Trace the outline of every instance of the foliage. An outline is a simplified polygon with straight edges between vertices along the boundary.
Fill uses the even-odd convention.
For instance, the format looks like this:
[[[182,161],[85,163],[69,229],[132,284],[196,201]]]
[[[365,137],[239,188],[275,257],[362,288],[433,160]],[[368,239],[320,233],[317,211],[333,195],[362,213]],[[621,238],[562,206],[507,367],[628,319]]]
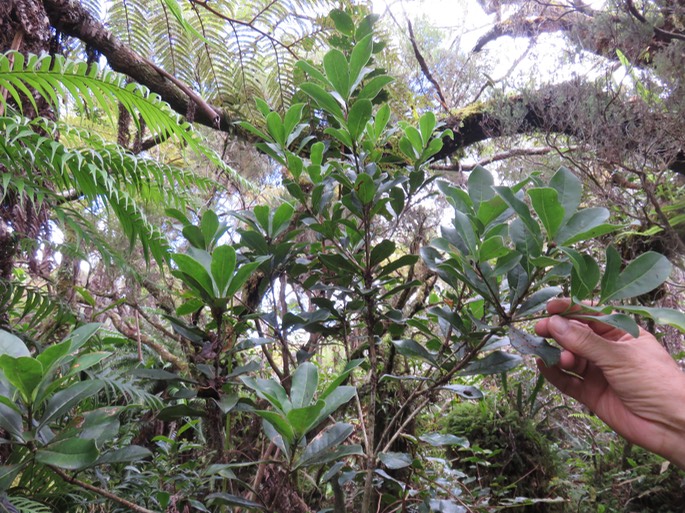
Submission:
[[[301,59],[294,66],[302,81],[289,107],[285,96],[255,101],[256,109],[239,127],[254,136],[281,186],[277,205],[245,198],[228,203],[226,190],[209,195],[214,184],[196,181],[191,173],[43,118],[24,118],[32,102],[24,96],[32,86],[58,111],[57,101],[65,94],[83,111],[100,109],[113,115],[116,102],[163,137],[171,135],[217,163],[188,125],[179,122],[156,97],[110,73],[62,59],[7,57],[0,64],[0,83],[21,109],[3,118],[3,210],[30,204],[45,210],[44,224],[52,221],[84,238],[83,263],[94,264],[94,247],[105,255],[122,231],[134,251],[129,267],[158,265],[165,273],[98,273],[68,287],[82,299],[66,305],[65,324],[78,327],[65,338],[62,324],[49,325],[51,312],[59,311],[49,292],[50,269],[21,282],[24,265],[13,260],[14,280],[3,294],[3,327],[0,336],[0,427],[7,464],[2,467],[0,507],[17,509],[20,492],[65,511],[86,511],[96,494],[103,509],[227,511],[237,509],[304,513],[314,510],[453,512],[525,505],[518,492],[544,504],[555,484],[550,445],[530,418],[539,413],[540,380],[526,397],[520,384],[515,408],[495,403],[486,376],[506,374],[534,355],[553,365],[560,350],[528,332],[550,298],[562,295],[595,303],[569,315],[582,318],[591,313],[632,334],[638,329],[632,313],[685,330],[682,312],[645,306],[635,300],[667,281],[673,270],[666,258],[650,250],[628,261],[611,245],[599,252],[596,244],[624,228],[609,222],[610,209],[583,204],[583,186],[575,171],[565,168],[508,180],[475,166],[463,188],[431,172],[434,159],[461,134],[446,127],[432,112],[422,112],[411,122],[399,120],[384,98],[392,79],[379,65],[384,46],[374,29],[377,17],[334,10],[326,22],[337,30],[319,64]],[[215,48],[243,15],[206,27],[190,14],[204,5],[164,0],[155,20],[170,32],[165,64],[197,71],[204,84],[209,69],[191,68],[206,44]],[[247,23],[254,31],[262,14],[277,26],[285,2],[270,2]],[[98,326],[85,320],[104,318],[122,334],[91,339]],[[166,207],[166,219],[156,225],[146,219],[146,207]],[[486,479],[487,470],[499,468],[513,475],[507,483]],[[153,3],[123,2],[116,9],[135,9],[140,19]],[[517,452],[484,446],[508,437],[517,444]],[[153,45],[137,21],[130,40]],[[434,418],[450,404],[449,433]],[[115,212],[121,227],[106,226],[105,209]],[[206,193],[203,209],[185,198]],[[59,200],[74,190],[78,208]],[[476,491],[471,468],[481,472],[481,488]],[[68,491],[41,485],[69,483]],[[88,221],[77,210],[85,205],[90,209]],[[135,360],[123,358],[136,346]],[[531,480],[530,465],[541,471]]]

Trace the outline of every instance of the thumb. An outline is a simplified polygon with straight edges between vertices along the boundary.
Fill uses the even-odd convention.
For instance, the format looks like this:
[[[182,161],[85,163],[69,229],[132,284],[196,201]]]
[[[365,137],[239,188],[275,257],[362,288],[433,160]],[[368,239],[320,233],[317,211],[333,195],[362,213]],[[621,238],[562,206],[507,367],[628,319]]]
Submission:
[[[596,333],[587,325],[576,320],[572,320],[559,316],[554,316],[549,319],[548,329],[553,338],[565,349],[580,357],[585,358],[595,363],[600,364],[608,352],[610,342]]]

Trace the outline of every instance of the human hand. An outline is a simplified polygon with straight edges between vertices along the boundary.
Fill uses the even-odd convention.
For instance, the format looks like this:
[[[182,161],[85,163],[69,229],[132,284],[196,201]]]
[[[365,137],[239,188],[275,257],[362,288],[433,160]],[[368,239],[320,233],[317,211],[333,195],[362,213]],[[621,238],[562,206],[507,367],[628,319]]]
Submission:
[[[552,316],[537,322],[535,329],[538,335],[555,339],[563,349],[559,364],[548,367],[539,359],[538,366],[543,375],[562,392],[580,401],[625,439],[663,456],[685,469],[685,375],[653,335],[641,328],[637,339],[619,329],[599,322],[574,320],[555,315],[567,312],[571,301],[564,299],[554,299],[548,304],[547,309]]]

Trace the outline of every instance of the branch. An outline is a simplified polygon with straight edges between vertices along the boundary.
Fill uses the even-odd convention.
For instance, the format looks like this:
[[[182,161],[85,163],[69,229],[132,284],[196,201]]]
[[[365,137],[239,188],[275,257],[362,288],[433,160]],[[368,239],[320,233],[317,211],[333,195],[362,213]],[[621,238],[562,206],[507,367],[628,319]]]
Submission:
[[[175,111],[184,116],[196,105],[200,107],[197,112],[194,121],[206,126],[233,133],[237,130],[228,114],[219,108],[210,105],[183,83],[160,68],[134,52],[117,38],[98,20],[85,10],[81,3],[70,0],[42,0],[50,22],[55,29],[67,35],[75,37],[99,51],[106,59],[113,70],[122,73],[161,96]],[[247,134],[240,133],[247,139]]]
[[[431,169],[439,171],[457,171],[461,172],[466,171],[471,171],[479,166],[484,166],[491,163],[509,159],[514,157],[544,155],[554,151],[554,149],[549,147],[544,147],[540,148],[516,148],[503,152],[495,154],[490,157],[483,159],[476,163],[472,164],[465,164],[457,163],[449,165],[435,165],[431,166]]]
[[[435,88],[441,105],[446,112],[450,111],[440,86],[436,79],[433,76],[427,64],[418,47],[414,34],[411,22],[407,18],[407,22],[409,33],[409,38],[416,58],[424,75]]]
[[[52,466],[48,466],[52,471],[65,481],[69,483],[90,491],[95,493],[112,501],[122,505],[137,513],[158,513],[137,505],[106,490],[79,480],[69,475],[60,469]]]
[[[655,26],[651,26],[657,38],[664,42],[670,42],[673,40],[678,40],[685,41],[685,35],[664,30]],[[648,20],[637,10],[632,0],[626,0],[626,5],[630,14],[643,24],[649,24]]]

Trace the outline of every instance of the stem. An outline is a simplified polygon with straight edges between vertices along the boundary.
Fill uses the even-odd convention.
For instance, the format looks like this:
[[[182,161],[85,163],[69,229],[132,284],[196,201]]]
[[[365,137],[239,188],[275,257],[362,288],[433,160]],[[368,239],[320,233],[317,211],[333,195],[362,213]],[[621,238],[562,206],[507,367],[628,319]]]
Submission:
[[[124,506],[137,513],[158,513],[156,512],[135,504],[112,493],[106,490],[79,480],[69,475],[60,469],[49,465],[50,469],[64,480],[69,483],[90,491]]]

